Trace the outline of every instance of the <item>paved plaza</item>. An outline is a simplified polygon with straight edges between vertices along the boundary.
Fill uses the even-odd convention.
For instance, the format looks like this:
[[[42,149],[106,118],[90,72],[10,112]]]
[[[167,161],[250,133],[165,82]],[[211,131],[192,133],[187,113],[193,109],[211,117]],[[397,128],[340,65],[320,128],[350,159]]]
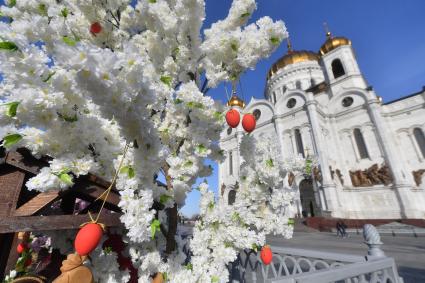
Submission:
[[[384,244],[382,248],[387,256],[394,258],[398,267],[399,273],[403,278],[405,283],[425,283],[425,237],[401,236],[381,235],[381,240]],[[268,244],[273,245],[315,250],[320,251],[341,253],[357,255],[367,255],[367,247],[363,242],[363,235],[350,234],[348,238],[340,238],[335,236],[337,234],[320,232],[299,232],[295,231],[293,239],[286,240],[281,237],[271,236],[268,237]]]

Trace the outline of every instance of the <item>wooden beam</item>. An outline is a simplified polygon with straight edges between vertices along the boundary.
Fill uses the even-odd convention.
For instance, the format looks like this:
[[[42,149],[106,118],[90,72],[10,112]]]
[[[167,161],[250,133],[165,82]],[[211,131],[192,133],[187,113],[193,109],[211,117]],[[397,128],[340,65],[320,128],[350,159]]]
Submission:
[[[72,190],[77,193],[77,197],[88,201],[92,201],[99,197],[103,193],[104,193],[107,187],[100,186],[88,181],[83,178],[80,178],[75,181],[75,184]],[[119,210],[118,204],[120,200],[120,194],[114,190],[111,191],[106,202],[110,208],[113,207],[115,211]]]
[[[0,234],[5,233],[9,233],[21,231],[33,231],[55,230],[78,229],[82,223],[90,221],[89,216],[87,215],[54,215],[52,216],[37,216],[15,217],[0,218]],[[120,213],[105,213],[100,214],[99,222],[111,227],[120,226],[121,224],[119,219],[121,215]],[[93,214],[94,219],[98,214]]]
[[[16,208],[18,200],[23,184],[25,177],[25,173],[18,170],[7,165],[2,165],[0,171],[0,217],[6,217],[12,214]]]
[[[26,203],[21,206],[17,209],[15,211],[13,214],[15,216],[28,216],[32,215],[36,213],[59,198],[59,190],[55,190],[51,191],[45,192],[39,194]]]
[[[11,270],[15,269],[15,266],[18,259],[20,255],[18,254],[17,250],[17,246],[20,242],[20,240],[18,238],[18,233],[14,233],[13,236],[13,240],[11,245],[9,254],[6,267],[5,268],[5,272],[7,275],[10,271]]]
[[[31,155],[31,154],[28,150],[24,149],[18,149],[18,151],[11,151],[7,153],[5,160],[6,163],[16,167],[33,174],[38,174],[39,170],[43,167],[48,166],[47,162],[41,159],[37,159]]]

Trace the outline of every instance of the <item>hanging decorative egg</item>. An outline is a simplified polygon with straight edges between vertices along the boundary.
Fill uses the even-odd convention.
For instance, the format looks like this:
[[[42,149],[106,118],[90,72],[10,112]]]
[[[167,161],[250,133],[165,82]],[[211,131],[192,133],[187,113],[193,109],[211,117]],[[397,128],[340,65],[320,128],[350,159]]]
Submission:
[[[19,243],[17,247],[17,251],[19,255],[20,254],[23,253],[26,249],[27,248],[25,244],[23,243]]]
[[[227,123],[230,127],[235,128],[237,127],[240,121],[240,112],[235,109],[230,109],[226,114],[225,118]]]
[[[164,282],[164,278],[162,274],[163,273],[158,272],[154,277],[152,283],[162,283]]]
[[[87,255],[96,248],[102,238],[103,232],[102,228],[99,224],[95,223],[90,223],[83,226],[77,234],[75,239],[74,246],[77,253],[81,256]]]
[[[253,131],[254,130],[256,126],[256,122],[255,118],[253,114],[252,114],[249,113],[244,115],[242,121],[242,125],[245,131],[249,133]]]
[[[102,27],[100,23],[99,22],[95,22],[91,24],[90,28],[90,32],[93,34],[97,34],[101,32],[102,31]]]
[[[261,251],[260,256],[263,263],[263,264],[268,265],[272,262],[272,256],[273,258],[272,252],[270,246],[266,245],[261,249]]]

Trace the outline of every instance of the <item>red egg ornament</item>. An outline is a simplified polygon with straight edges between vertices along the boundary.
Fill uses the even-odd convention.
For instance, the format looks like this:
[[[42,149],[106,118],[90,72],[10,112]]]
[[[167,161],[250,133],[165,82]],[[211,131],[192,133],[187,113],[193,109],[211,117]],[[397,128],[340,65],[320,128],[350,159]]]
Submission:
[[[260,252],[261,259],[263,263],[263,264],[268,265],[272,262],[272,256],[273,258],[272,252],[270,246],[266,245],[261,250],[261,254]]]
[[[26,249],[26,247],[27,249],[26,244],[22,243],[19,243],[17,247],[17,251],[19,255],[20,254],[23,253]]]
[[[256,122],[255,118],[253,114],[252,114],[249,113],[244,115],[242,121],[242,125],[245,131],[249,133],[253,131],[254,130],[256,126]]]
[[[93,34],[97,34],[101,32],[102,31],[102,27],[100,23],[99,22],[95,22],[91,24],[90,28],[90,32]]]
[[[77,253],[81,256],[87,255],[96,248],[100,241],[103,234],[102,228],[99,224],[95,223],[90,223],[83,226],[77,234],[75,239],[74,246]]]
[[[240,121],[240,116],[239,111],[238,111],[235,109],[230,109],[226,114],[225,118],[227,123],[230,127],[235,128],[237,127]]]

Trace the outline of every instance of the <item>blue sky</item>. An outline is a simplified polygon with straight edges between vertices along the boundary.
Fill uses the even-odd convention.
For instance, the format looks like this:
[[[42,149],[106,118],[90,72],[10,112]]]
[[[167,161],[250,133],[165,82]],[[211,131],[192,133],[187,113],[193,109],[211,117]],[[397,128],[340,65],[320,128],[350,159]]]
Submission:
[[[345,36],[351,39],[361,69],[367,81],[384,100],[389,101],[419,91],[425,84],[425,22],[423,13],[425,9],[425,0],[361,0],[351,1],[329,0],[257,0],[258,8],[251,21],[254,21],[260,17],[267,15],[276,20],[284,20],[291,35],[292,46],[296,50],[307,50],[318,51],[325,38],[323,24],[325,20],[334,36]],[[261,61],[254,70],[249,71],[241,77],[243,94],[249,102],[250,97],[262,98],[264,92],[265,78],[268,70],[275,61],[286,53],[286,44],[282,44],[279,48],[269,59]],[[231,0],[206,0],[206,8],[207,18],[204,26],[208,27],[214,22],[225,17],[231,4]],[[186,206],[182,210],[184,214],[189,215],[198,212],[199,194],[195,189],[188,197]],[[220,84],[218,88],[210,91],[209,95],[224,102],[226,98],[224,86]],[[217,165],[211,163],[214,169],[214,174],[207,179],[211,188],[217,191]],[[5,2],[0,0],[0,5]]]

